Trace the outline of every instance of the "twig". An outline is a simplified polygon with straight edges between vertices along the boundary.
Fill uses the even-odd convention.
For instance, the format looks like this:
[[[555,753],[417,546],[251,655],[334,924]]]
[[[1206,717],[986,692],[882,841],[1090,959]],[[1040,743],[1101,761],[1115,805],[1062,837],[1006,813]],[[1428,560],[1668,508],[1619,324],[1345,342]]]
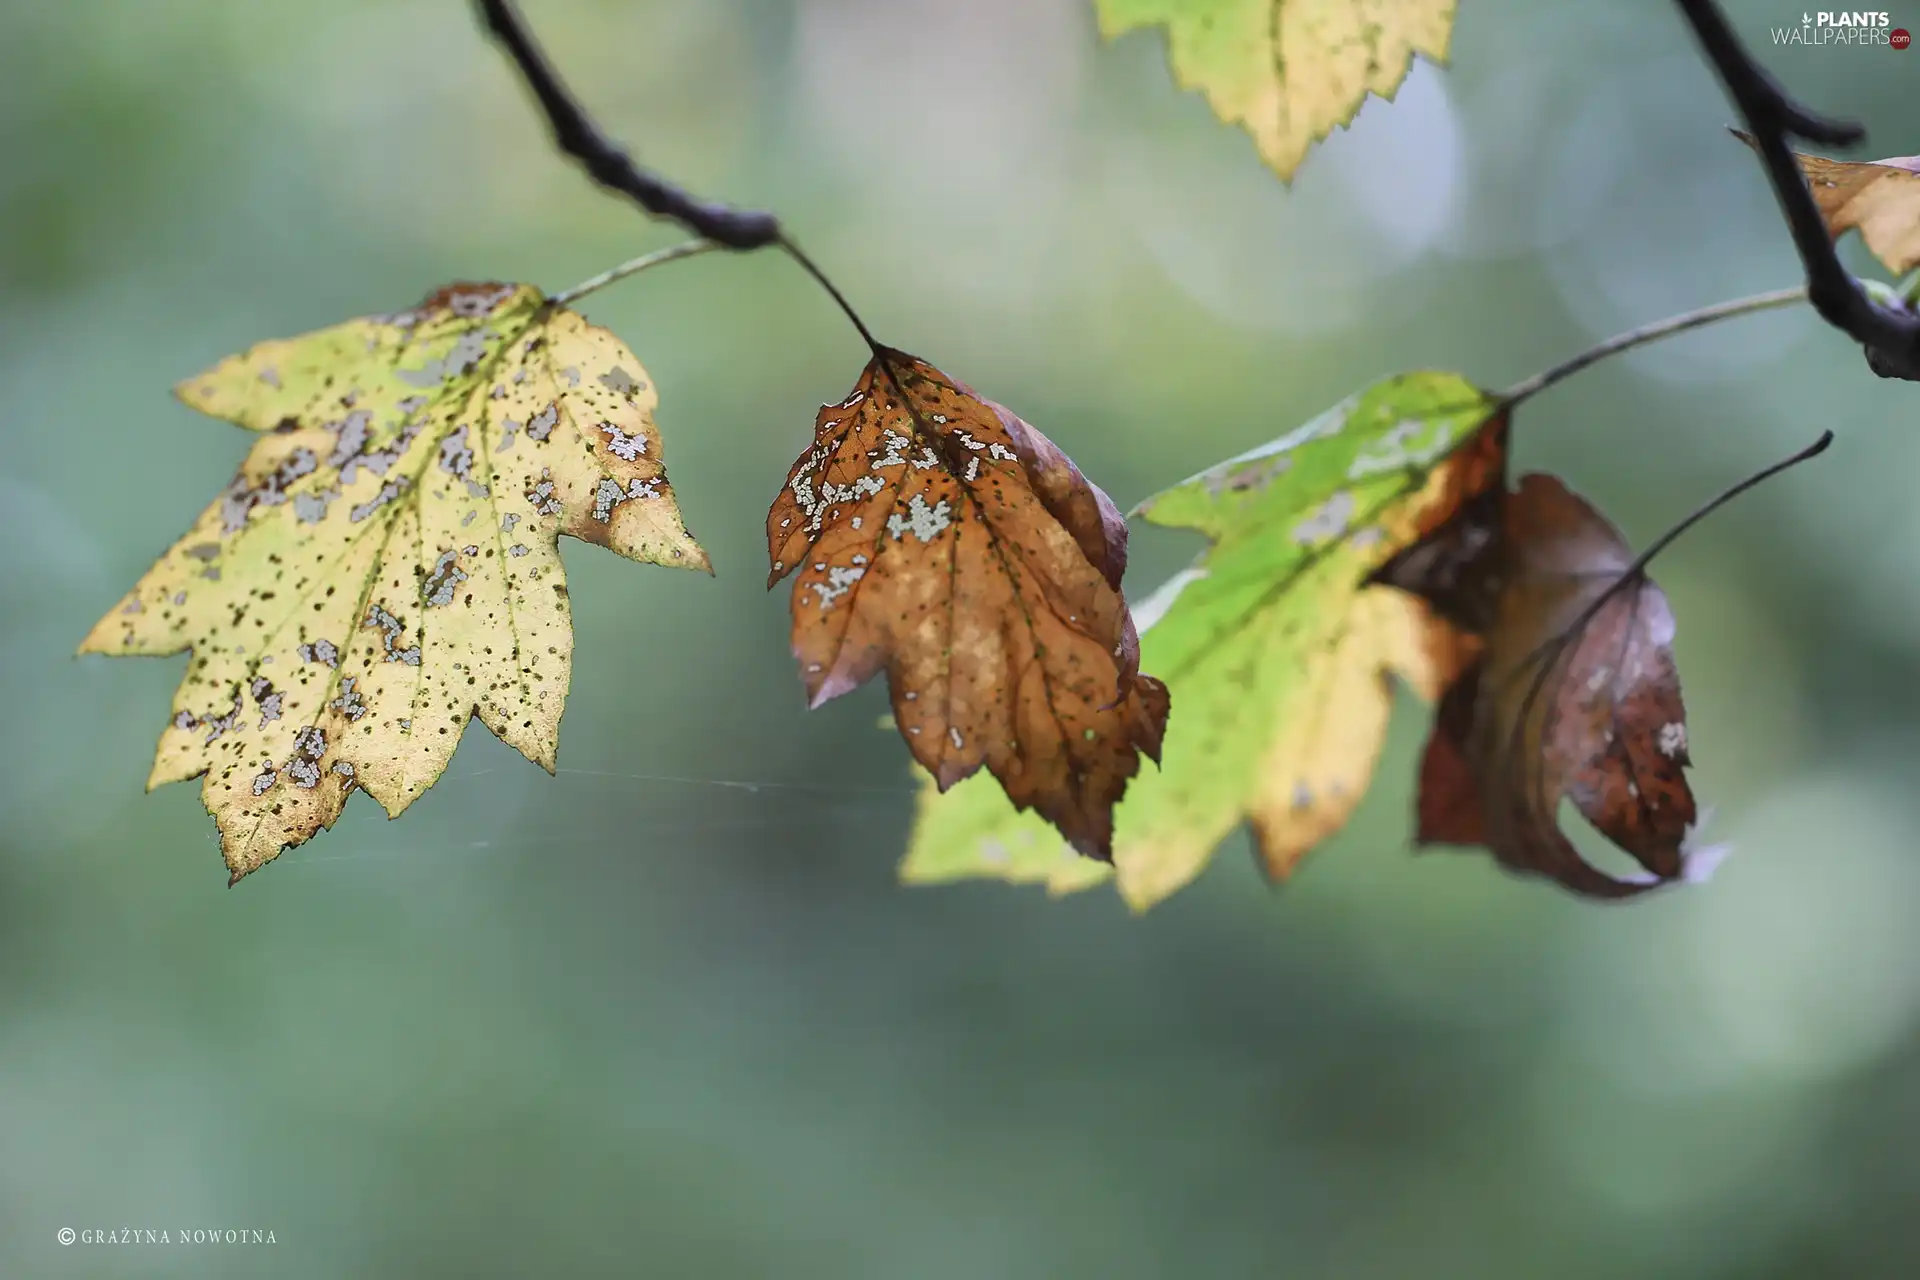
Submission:
[[[597,184],[634,200],[650,214],[678,222],[709,243],[684,245],[623,264],[555,297],[565,303],[655,263],[717,247],[746,252],[776,244],[831,296],[878,359],[886,352],[838,288],[787,234],[772,213],[742,210],[698,199],[636,165],[624,149],[603,134],[565,87],[537,45],[512,0],[475,0],[481,23],[506,49],[545,113],[557,148],[579,161]],[[888,360],[881,358],[882,368],[905,400]]]
[[[566,306],[591,293],[627,277],[657,265],[724,247],[713,240],[693,240],[638,256],[599,273],[564,291],[549,296],[548,301],[559,306]]]
[[[1804,285],[1717,303],[1682,313],[1620,333],[1544,371],[1515,384],[1499,396],[1502,406],[1509,409],[1570,376],[1609,356],[1722,320],[1806,301],[1809,293]]]
[[[1752,133],[1806,273],[1808,299],[1824,320],[1864,345],[1869,365],[1878,375],[1920,381],[1920,314],[1877,303],[1841,265],[1835,247],[1804,177],[1787,144],[1789,136],[1843,148],[1863,141],[1864,129],[1856,123],[1820,118],[1792,101],[1755,62],[1728,25],[1715,0],[1675,0]]]
[[[476,0],[481,22],[509,53],[544,111],[559,149],[579,161],[597,184],[631,198],[652,215],[673,220],[700,237],[735,251],[753,250],[776,242],[782,236],[779,222],[771,213],[737,209],[723,204],[701,200],[637,166],[625,150],[602,134],[560,81],[531,36],[511,0]]]
[[[1623,574],[1623,579],[1641,576],[1653,560],[1676,540],[1732,500],[1779,474],[1824,453],[1834,440],[1834,432],[1826,428],[1814,442],[1791,455],[1747,476],[1695,510],[1664,533],[1639,554]]]
[[[638,167],[624,149],[604,135],[565,87],[533,39],[512,0],[475,0],[482,24],[504,46],[532,90],[548,120],[556,147],[578,160],[597,184],[638,202],[650,214],[678,222],[710,244],[683,245],[622,264],[554,298],[565,303],[651,265],[716,246],[743,252],[776,245],[830,295],[868,346],[885,377],[906,408],[919,434],[929,443],[939,443],[893,369],[894,352],[880,343],[839,289],[784,230],[772,213],[741,210],[700,200]]]

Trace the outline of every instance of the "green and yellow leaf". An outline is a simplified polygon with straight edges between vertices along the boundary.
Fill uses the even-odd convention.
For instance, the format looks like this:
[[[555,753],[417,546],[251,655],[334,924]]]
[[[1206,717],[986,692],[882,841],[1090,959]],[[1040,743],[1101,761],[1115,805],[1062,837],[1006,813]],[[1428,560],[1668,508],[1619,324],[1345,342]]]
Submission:
[[[82,643],[81,651],[117,655],[192,653],[147,785],[205,776],[202,796],[220,831],[223,855],[235,881],[335,822],[352,790],[363,789],[396,816],[441,775],[471,715],[529,759],[552,770],[569,678],[573,634],[557,536],[584,538],[642,562],[711,571],[706,555],[686,531],[662,466],[652,380],[620,340],[526,286],[466,283],[441,290],[407,313],[354,320],[293,339],[264,342],[179,385],[186,404],[261,434],[232,483]]]
[[[1418,54],[1443,64],[1447,57],[1457,0],[1095,0],[1101,30],[1109,39],[1140,27],[1165,26],[1174,78],[1182,88],[1201,91],[1219,119],[1248,131],[1265,161],[1284,179],[1291,179],[1312,146],[1352,120],[1369,93],[1391,100]]]
[[[1432,699],[1471,657],[1474,644],[1405,593],[1365,583],[1395,553],[1440,526],[1463,501],[1499,481],[1506,437],[1492,397],[1452,374],[1416,373],[1385,380],[1280,440],[1228,461],[1148,500],[1136,512],[1152,523],[1202,532],[1212,543],[1193,564],[1138,607],[1142,666],[1162,675],[1181,714],[1169,721],[1160,770],[1143,770],[1115,811],[1114,870],[1118,889],[1139,910],[1180,889],[1203,869],[1216,846],[1243,821],[1251,822],[1265,869],[1276,878],[1345,823],[1367,788],[1387,727],[1391,675]],[[1041,825],[1014,813],[997,790],[969,779],[943,795],[924,789],[902,878],[920,884],[974,877],[1046,882],[1056,893],[1085,887],[1101,877],[1068,872],[1064,846]]]

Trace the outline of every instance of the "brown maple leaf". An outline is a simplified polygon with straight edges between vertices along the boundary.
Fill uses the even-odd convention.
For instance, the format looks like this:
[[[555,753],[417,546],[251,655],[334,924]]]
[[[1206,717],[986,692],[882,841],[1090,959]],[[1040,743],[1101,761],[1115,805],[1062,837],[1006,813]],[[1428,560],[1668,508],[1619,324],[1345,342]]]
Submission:
[[[1665,595],[1646,575],[1613,525],[1553,476],[1524,476],[1516,490],[1495,489],[1465,507],[1448,525],[1385,565],[1376,578],[1419,595],[1450,621],[1485,638],[1485,650],[1441,699],[1420,773],[1417,840],[1422,844],[1481,845],[1508,867],[1552,878],[1575,892],[1601,898],[1624,898],[1677,879],[1696,878],[1711,867],[1692,847],[1699,816],[1684,770],[1690,764],[1684,706],[1671,648],[1675,624]],[[1647,869],[1646,877],[1617,878],[1583,860],[1557,823],[1561,798],[1570,799],[1590,823]]]
[[[946,789],[986,765],[1018,808],[1035,809],[1085,855],[1111,859],[1112,811],[1145,754],[1157,761],[1169,705],[1164,684],[1138,671],[1138,637],[1120,587],[1126,560],[1126,523],[1116,507],[1046,437],[1010,412],[907,353],[882,348],[845,401],[820,410],[813,445],[795,464],[768,515],[769,586],[797,573],[791,599],[792,643],[813,708],[887,670],[895,723],[914,757]]]

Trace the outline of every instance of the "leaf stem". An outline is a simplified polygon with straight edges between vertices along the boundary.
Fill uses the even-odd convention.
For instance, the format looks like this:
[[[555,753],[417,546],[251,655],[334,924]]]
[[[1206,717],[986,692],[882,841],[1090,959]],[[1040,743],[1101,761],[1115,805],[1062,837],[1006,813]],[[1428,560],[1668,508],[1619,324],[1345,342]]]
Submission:
[[[1816,440],[1795,453],[1743,478],[1692,512],[1670,528],[1636,556],[1611,584],[1556,636],[1540,645],[1519,665],[1520,670],[1541,660],[1550,650],[1582,632],[1609,600],[1626,586],[1641,581],[1652,561],[1682,536],[1729,502],[1777,475],[1824,453],[1834,441],[1834,432],[1826,428]]]
[[[701,239],[627,262],[549,299],[562,305],[654,264],[716,248],[745,252],[776,244],[828,293],[858,331],[901,396],[905,396],[881,346],[838,288],[783,230],[776,216],[769,212],[739,209],[699,198],[636,163],[624,148],[603,133],[568,89],[535,40],[513,0],[473,0],[481,25],[505,50],[544,114],[556,149],[578,162],[597,185],[631,199],[652,216],[672,220]]]
[[[799,247],[790,237],[782,233],[776,244],[827,292],[853,325],[877,358],[884,350],[846,298],[817,265]]]
[[[1683,535],[1729,502],[1778,474],[1822,454],[1833,443],[1834,433],[1826,428],[1814,442],[1791,455],[1747,476],[1695,510],[1664,533],[1638,555],[1622,576],[1629,579],[1643,574],[1652,560]]]
[[[599,273],[566,290],[549,296],[548,302],[566,307],[581,298],[613,283],[657,265],[725,247],[713,240],[699,239],[685,242],[638,256]]]
[[[1736,317],[1804,302],[1808,297],[1807,287],[1803,285],[1730,300],[1682,313],[1623,332],[1509,388],[1498,397],[1503,407],[1508,409],[1609,356],[1658,341],[1688,330]]]
[[[907,391],[893,364],[893,358],[897,353],[879,343],[862,319],[838,288],[799,246],[783,232],[778,242],[779,247],[828,293],[856,329],[871,351],[873,359],[908,413],[920,441],[944,457],[943,438],[933,430]],[[959,479],[957,468],[949,460],[949,470]]]

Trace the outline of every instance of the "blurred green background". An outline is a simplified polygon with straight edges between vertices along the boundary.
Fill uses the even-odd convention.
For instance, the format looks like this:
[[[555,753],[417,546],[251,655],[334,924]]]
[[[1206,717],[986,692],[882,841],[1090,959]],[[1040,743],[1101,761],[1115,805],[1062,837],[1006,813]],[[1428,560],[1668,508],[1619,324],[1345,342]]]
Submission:
[[[1361,817],[1281,891],[1264,889],[1238,836],[1199,885],[1137,919],[1106,889],[1063,901],[1000,885],[898,889],[912,786],[877,687],[808,715],[785,645],[785,591],[764,591],[763,511],[823,402],[842,398],[865,358],[855,335],[793,266],[770,254],[675,263],[589,300],[655,375],[673,481],[719,578],[640,567],[567,543],[579,645],[555,779],[474,730],[443,781],[394,825],[361,796],[338,827],[230,891],[194,784],[141,791],[181,662],[70,658],[81,636],[229,477],[249,439],[170,401],[171,383],[254,341],[408,304],[448,278],[527,279],[555,289],[676,236],[599,193],[553,153],[515,80],[456,0],[18,0],[0,13],[0,736],[0,1276],[249,1277],[628,1275],[851,1277],[1890,1277],[1920,1274],[1920,521],[1915,389],[1871,377],[1855,349],[1800,310],[1735,321],[1599,367],[1537,401],[1517,425],[1522,464],[1563,471],[1641,544],[1723,484],[1833,427],[1832,453],[1733,507],[1665,556],[1703,796],[1735,852],[1711,883],[1622,907],[1591,906],[1462,853],[1408,854],[1411,768],[1424,728],[1409,704]],[[530,21],[607,127],[699,192],[777,209],[882,335],[1019,409],[1123,503],[1287,429],[1379,374],[1438,365],[1502,386],[1627,325],[1799,278],[1771,198],[1677,16],[1661,0],[1462,0],[1452,69],[1426,67],[1312,157],[1289,192],[1169,74],[1154,36],[1100,44],[1087,0],[525,0]],[[1800,7],[1768,0],[1732,8],[1770,67],[1815,107],[1866,121],[1874,155],[1919,151],[1920,52],[1770,47]],[[272,1229],[274,1246],[58,1246],[60,1227]],[[1131,589],[1140,592],[1193,554],[1188,538],[1139,531]]]

